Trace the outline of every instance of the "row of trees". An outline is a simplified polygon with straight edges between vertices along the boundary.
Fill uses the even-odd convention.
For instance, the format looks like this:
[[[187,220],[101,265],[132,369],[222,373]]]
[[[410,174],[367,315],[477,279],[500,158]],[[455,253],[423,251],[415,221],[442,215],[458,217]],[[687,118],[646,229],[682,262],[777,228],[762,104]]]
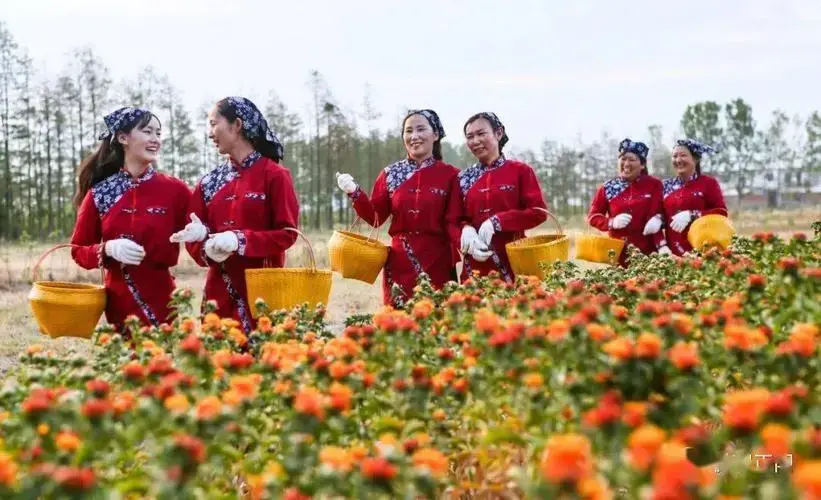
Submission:
[[[160,168],[193,184],[220,161],[206,134],[206,113],[214,101],[205,102],[195,111],[184,106],[181,92],[166,77],[150,67],[141,69],[133,78],[114,83],[105,64],[89,47],[74,50],[64,69],[57,74],[41,74],[4,24],[0,25],[0,240],[65,238],[71,231],[76,211],[71,202],[76,186],[76,165],[95,145],[103,124],[100,116],[122,103],[152,108],[162,119],[165,139]],[[350,220],[350,206],[335,187],[334,171],[350,172],[364,185],[370,185],[383,167],[401,157],[404,151],[398,129],[380,130],[375,125],[382,115],[371,102],[368,85],[359,111],[346,110],[336,99],[320,73],[315,71],[307,79],[312,98],[307,118],[293,112],[271,91],[263,111],[286,145],[285,165],[292,171],[301,200],[303,226],[318,229]],[[821,115],[816,111],[801,119],[776,110],[765,127],[758,127],[749,104],[739,99],[723,105],[713,102],[696,103],[685,110],[680,125],[684,134],[722,145],[722,153],[713,158],[709,167],[729,189],[740,195],[761,188],[808,191],[817,181],[821,160]],[[538,151],[521,150],[510,153],[533,165],[552,209],[564,215],[585,212],[597,185],[613,175],[618,138],[606,135],[591,143],[561,144],[546,139]],[[649,126],[652,170],[660,176],[670,172],[670,146],[659,126]],[[475,161],[464,146],[444,142],[443,150],[446,161],[462,167]]]

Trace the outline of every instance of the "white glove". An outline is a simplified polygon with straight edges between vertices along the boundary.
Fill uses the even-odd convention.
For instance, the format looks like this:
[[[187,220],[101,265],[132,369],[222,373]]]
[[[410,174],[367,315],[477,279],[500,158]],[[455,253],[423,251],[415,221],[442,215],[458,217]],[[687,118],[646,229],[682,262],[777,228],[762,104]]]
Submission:
[[[105,254],[117,261],[127,265],[139,265],[145,257],[145,249],[140,245],[131,240],[123,238],[107,241],[105,244]]]
[[[672,255],[672,252],[667,245],[664,245],[658,249],[658,253],[662,255]]]
[[[470,254],[475,247],[484,245],[482,245],[477,232],[475,228],[469,225],[463,227],[461,235],[460,251],[464,254]]]
[[[610,227],[614,229],[622,229],[628,226],[632,219],[632,215],[630,214],[623,213],[617,215],[610,219]]]
[[[193,242],[200,242],[206,239],[208,235],[208,231],[205,225],[200,220],[196,214],[192,213],[191,212],[190,217],[191,222],[188,223],[183,230],[177,232],[171,235],[169,241],[173,243],[178,243],[182,242],[186,243]]]
[[[492,250],[480,248],[475,246],[470,253],[474,260],[481,262],[483,262],[489,259],[493,253]]]
[[[353,177],[349,174],[341,174],[337,171],[336,176],[338,187],[347,194],[354,193],[358,187],[357,183],[354,181]]]
[[[683,232],[693,218],[693,213],[689,210],[685,210],[677,213],[673,216],[670,225],[671,229],[677,232]]]
[[[491,240],[495,232],[491,217],[485,221],[481,225],[478,232],[479,240],[483,243],[485,248],[489,248],[491,244]]]
[[[213,248],[219,252],[224,253],[232,253],[238,250],[239,242],[237,235],[232,231],[227,231],[209,235],[209,241],[213,241]]]
[[[212,260],[216,262],[220,263],[226,260],[231,256],[232,252],[224,251],[219,250],[216,246],[216,240],[212,238],[207,240],[204,247],[206,255]]]
[[[643,231],[643,235],[649,235],[654,234],[660,231],[662,226],[662,220],[661,215],[656,215],[651,218],[646,223]]]

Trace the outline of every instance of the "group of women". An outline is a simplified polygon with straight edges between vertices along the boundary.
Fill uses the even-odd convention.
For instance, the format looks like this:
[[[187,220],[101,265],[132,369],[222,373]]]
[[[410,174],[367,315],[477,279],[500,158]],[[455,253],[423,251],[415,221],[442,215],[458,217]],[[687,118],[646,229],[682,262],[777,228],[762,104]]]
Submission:
[[[76,202],[79,208],[72,241],[72,257],[84,268],[105,267],[107,296],[106,320],[120,330],[127,316],[136,315],[143,323],[156,326],[168,319],[170,298],[175,285],[170,269],[177,263],[181,242],[199,265],[208,268],[203,300],[215,300],[221,317],[234,317],[248,333],[254,326],[246,292],[244,271],[251,268],[284,266],[284,252],[295,242],[300,208],[289,171],[281,165],[284,148],[256,105],[244,97],[228,97],[218,102],[209,114],[209,137],[228,160],[205,175],[192,192],[184,182],[154,170],[161,143],[161,122],[150,110],[128,107],[107,114],[98,149],[80,164]],[[495,271],[508,283],[515,279],[504,247],[547,219],[547,207],[537,178],[530,165],[503,156],[508,137],[504,125],[494,113],[483,112],[470,117],[463,126],[467,146],[478,162],[463,171],[443,161],[440,144],[446,132],[435,110],[411,110],[402,122],[402,135],[407,156],[381,170],[369,194],[349,174],[337,173],[337,186],[348,195],[358,216],[375,228],[390,218],[390,250],[383,274],[383,303],[398,306],[410,298],[422,272],[428,276],[434,287]],[[676,176],[662,182],[647,174],[647,145],[625,139],[619,149],[619,175],[599,188],[590,211],[589,224],[637,246],[644,254],[656,251],[681,255],[689,250],[686,235],[688,225],[704,213],[727,213],[717,181],[700,173],[700,157],[711,150],[692,140],[679,141],[672,155]],[[462,260],[462,276],[457,276],[456,265]]]

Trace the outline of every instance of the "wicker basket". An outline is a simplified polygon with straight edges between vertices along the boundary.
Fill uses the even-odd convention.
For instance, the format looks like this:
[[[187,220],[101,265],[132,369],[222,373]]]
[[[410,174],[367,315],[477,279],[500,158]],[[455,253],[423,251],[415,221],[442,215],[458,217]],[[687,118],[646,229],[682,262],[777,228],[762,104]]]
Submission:
[[[578,237],[576,244],[576,259],[597,263],[616,265],[623,249],[625,245],[625,240],[610,237],[605,235],[586,234]],[[609,254],[611,250],[615,252],[615,256],[612,259]]]
[[[334,231],[328,243],[328,248],[331,270],[340,273],[343,278],[354,279],[373,284],[384,266],[388,256],[389,248],[379,240],[378,227],[379,221],[367,237],[352,231],[360,220],[358,216],[348,231]],[[373,239],[374,231],[376,229],[376,237]]]
[[[32,270],[32,287],[28,296],[31,309],[41,333],[54,338],[66,336],[87,339],[91,337],[106,306],[106,291],[104,285],[58,281],[39,281],[39,268],[45,258],[54,251],[65,247],[74,248],[78,245],[62,244],[49,249],[42,254]],[[104,282],[104,270],[100,268],[101,282]]]
[[[321,303],[327,305],[329,300],[332,281],[332,271],[317,269],[314,252],[310,243],[303,233],[293,228],[285,228],[296,233],[305,241],[308,246],[311,263],[311,268],[262,268],[245,270],[247,296],[249,301],[249,305],[254,318],[258,315],[255,305],[256,299],[262,299],[268,307],[275,310],[282,309],[290,309],[307,302],[312,308]]]
[[[536,276],[541,279],[545,279],[545,273],[539,265],[543,262],[551,263],[558,260],[564,261],[568,260],[570,241],[568,236],[564,235],[561,226],[556,218],[547,210],[537,207],[548,215],[558,227],[558,233],[527,237],[507,244],[505,247],[512,270],[516,275],[529,276]]]
[[[723,248],[727,248],[730,244],[733,236],[736,232],[735,229],[728,218],[724,216],[715,214],[711,214],[696,219],[690,226],[687,237],[690,244],[695,250],[701,250],[708,245],[717,245]]]

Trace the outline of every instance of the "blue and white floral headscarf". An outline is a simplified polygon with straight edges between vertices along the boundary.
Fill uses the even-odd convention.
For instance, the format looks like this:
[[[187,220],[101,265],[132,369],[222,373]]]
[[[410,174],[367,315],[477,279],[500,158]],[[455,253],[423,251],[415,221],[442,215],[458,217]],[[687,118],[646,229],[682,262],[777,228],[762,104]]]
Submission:
[[[619,145],[619,149],[618,150],[619,154],[627,152],[635,154],[639,157],[642,163],[646,163],[647,158],[649,151],[649,147],[644,143],[625,138]]]
[[[267,121],[264,116],[254,103],[245,97],[232,96],[225,100],[237,116],[242,120],[243,128],[246,136],[251,140],[258,138],[262,138],[273,145],[276,151],[277,161],[281,160],[284,156],[284,147],[277,135],[269,126]]]
[[[107,129],[97,136],[99,140],[109,140],[113,141],[119,131],[133,127],[137,123],[147,114],[152,114],[149,110],[140,108],[128,107],[122,107],[103,117]]]
[[[500,151],[509,140],[505,127],[496,114],[492,112],[480,112],[470,119],[468,123],[466,123],[464,129],[466,130],[468,125],[477,119],[482,118],[486,120],[490,123],[491,127],[494,132],[500,130],[502,131],[502,136],[499,140],[499,147]]]
[[[716,148],[695,140],[687,138],[688,139],[680,139],[676,141],[677,146],[678,145],[687,147],[691,152],[700,156],[707,154],[713,154],[718,152],[718,149]]]
[[[423,116],[429,123],[434,131],[438,134],[440,140],[445,137],[445,131],[438,115],[436,112],[430,109],[424,109],[420,110],[410,110],[406,116],[404,122],[409,117],[416,114]]]

